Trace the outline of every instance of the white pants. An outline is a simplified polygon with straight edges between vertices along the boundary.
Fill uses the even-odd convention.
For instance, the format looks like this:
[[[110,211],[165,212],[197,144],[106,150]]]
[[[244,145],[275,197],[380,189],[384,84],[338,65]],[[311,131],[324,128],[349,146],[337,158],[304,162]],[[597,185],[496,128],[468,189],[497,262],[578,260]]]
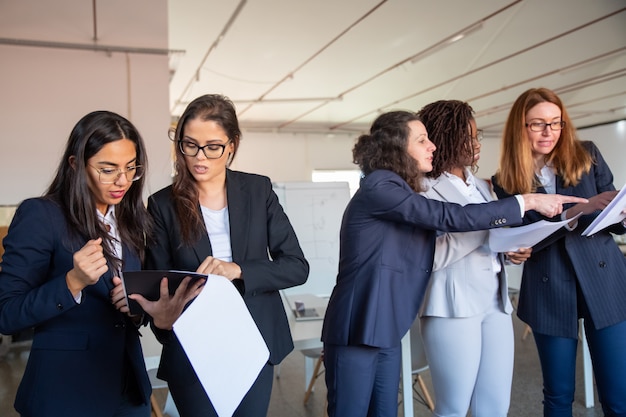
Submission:
[[[503,312],[494,304],[490,309],[481,315],[465,318],[421,317],[421,329],[433,384],[435,400],[435,417],[465,417],[470,406],[472,417],[503,417],[507,415],[510,402],[514,355],[514,336],[511,316]]]

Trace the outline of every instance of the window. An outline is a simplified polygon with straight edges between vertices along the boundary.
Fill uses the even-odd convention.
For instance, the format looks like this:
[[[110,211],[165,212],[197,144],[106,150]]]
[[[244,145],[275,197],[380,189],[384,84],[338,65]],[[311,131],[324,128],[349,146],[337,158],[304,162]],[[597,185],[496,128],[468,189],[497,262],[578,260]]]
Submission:
[[[348,182],[351,196],[355,193],[359,186],[361,175],[360,170],[313,170],[312,175],[312,182]]]

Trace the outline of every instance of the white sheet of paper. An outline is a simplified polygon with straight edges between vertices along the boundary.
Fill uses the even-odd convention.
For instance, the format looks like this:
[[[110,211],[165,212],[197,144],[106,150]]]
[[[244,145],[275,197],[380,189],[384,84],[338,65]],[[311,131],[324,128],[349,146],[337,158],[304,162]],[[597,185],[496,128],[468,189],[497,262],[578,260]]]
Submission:
[[[583,236],[591,235],[600,231],[611,225],[615,224],[626,218],[626,214],[622,214],[622,212],[626,207],[626,183],[616,196],[582,233]]]
[[[233,284],[223,276],[209,275],[203,291],[175,322],[173,327],[176,334],[217,413],[221,417],[231,417],[245,395],[253,384],[269,357],[269,351],[242,298]]]
[[[543,220],[523,226],[515,227],[496,228],[489,230],[489,246],[492,251],[497,252],[503,252],[516,251],[521,248],[526,248],[531,247],[538,243],[559,229],[579,216],[580,214],[572,218],[557,222],[552,222]]]

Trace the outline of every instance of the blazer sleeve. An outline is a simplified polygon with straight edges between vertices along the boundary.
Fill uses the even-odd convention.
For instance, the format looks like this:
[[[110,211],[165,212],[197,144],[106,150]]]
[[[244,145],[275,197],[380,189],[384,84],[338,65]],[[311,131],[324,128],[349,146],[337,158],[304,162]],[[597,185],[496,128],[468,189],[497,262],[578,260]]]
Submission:
[[[437,230],[445,232],[462,232],[521,224],[522,219],[517,199],[513,197],[502,200],[462,206],[458,204],[432,200],[412,191],[400,177],[387,171],[376,171],[368,175],[371,177],[371,183],[365,182],[361,184],[373,188],[366,193],[367,198],[366,205],[374,217],[398,223],[402,223],[420,227],[427,230]]]
[[[610,191],[615,190],[612,173],[595,144],[587,141],[582,144],[590,154],[593,160],[592,166],[590,172],[582,176],[579,183],[575,186],[563,187],[562,178],[557,175],[557,193],[559,194],[589,198],[606,191]],[[579,217],[577,226],[575,230],[571,231],[564,227],[560,229],[533,247],[533,253],[543,249],[564,237],[569,233],[582,233],[585,229],[598,215],[599,211]],[[551,218],[547,218],[535,211],[529,211],[525,214],[523,224],[529,224],[540,220],[557,221],[561,220],[561,214]],[[505,198],[511,195],[506,193],[498,183],[495,175],[492,179],[494,191],[499,198]],[[620,222],[607,228],[608,231],[618,234],[623,234],[626,230]],[[570,203],[564,206],[565,211],[576,204]],[[544,187],[539,187],[537,192],[545,193]]]
[[[297,236],[273,189],[270,180],[265,177],[256,177],[261,178],[255,186],[256,192],[252,192],[253,199],[251,205],[257,213],[264,211],[264,216],[255,217],[255,213],[251,213],[258,223],[266,222],[262,224],[250,224],[250,232],[248,237],[250,246],[247,252],[250,256],[258,250],[264,252],[251,256],[242,257],[237,253],[233,253],[233,260],[239,264],[242,270],[246,293],[273,291],[279,290],[303,284],[307,281],[309,270],[309,265],[300,246]],[[262,228],[266,229],[263,233],[259,232]],[[258,247],[254,241],[258,239]]]
[[[55,276],[50,272],[53,268],[54,251],[65,250],[59,247],[62,240],[61,228],[66,224],[60,212],[52,214],[52,203],[37,199],[30,199],[24,201],[18,208],[3,243],[5,248],[0,273],[0,333],[11,334],[32,327],[63,314],[78,305],[66,285],[65,275],[66,271]],[[68,251],[68,262],[71,262],[71,255]]]

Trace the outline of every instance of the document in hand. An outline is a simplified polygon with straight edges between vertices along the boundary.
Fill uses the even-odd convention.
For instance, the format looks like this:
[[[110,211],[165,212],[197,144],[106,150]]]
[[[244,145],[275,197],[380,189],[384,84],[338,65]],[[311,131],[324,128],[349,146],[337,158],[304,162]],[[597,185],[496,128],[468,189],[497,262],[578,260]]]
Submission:
[[[621,221],[626,218],[626,214],[621,214],[626,208],[626,183],[620,191],[610,203],[600,213],[582,233],[583,236],[587,236],[592,235],[608,227]]]
[[[131,315],[142,314],[143,310],[137,302],[127,297],[131,294],[140,294],[150,301],[157,301],[160,297],[160,285],[161,281],[164,277],[168,277],[168,285],[170,294],[174,293],[182,281],[186,276],[190,276],[193,282],[199,279],[206,279],[207,275],[194,272],[170,270],[144,270],[140,271],[132,271],[124,272],[121,277]]]
[[[557,222],[551,222],[543,220],[523,226],[515,227],[497,228],[489,230],[489,246],[492,251],[497,252],[503,252],[516,251],[521,248],[526,248],[531,247],[538,243],[568,223],[577,218],[580,214],[572,218]]]
[[[249,390],[269,358],[269,351],[257,327],[236,287],[227,279],[221,276],[209,275],[202,292],[172,326],[214,408],[220,417],[231,417],[245,395]]]

